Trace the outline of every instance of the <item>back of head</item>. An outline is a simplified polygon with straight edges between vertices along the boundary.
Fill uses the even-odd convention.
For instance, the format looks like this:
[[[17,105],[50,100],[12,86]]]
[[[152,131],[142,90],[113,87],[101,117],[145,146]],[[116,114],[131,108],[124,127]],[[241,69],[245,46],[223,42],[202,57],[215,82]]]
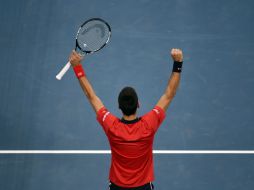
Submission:
[[[138,97],[136,92],[134,88],[130,87],[124,87],[119,94],[118,98],[119,108],[122,110],[123,114],[128,116],[131,115],[135,114],[138,106]]]

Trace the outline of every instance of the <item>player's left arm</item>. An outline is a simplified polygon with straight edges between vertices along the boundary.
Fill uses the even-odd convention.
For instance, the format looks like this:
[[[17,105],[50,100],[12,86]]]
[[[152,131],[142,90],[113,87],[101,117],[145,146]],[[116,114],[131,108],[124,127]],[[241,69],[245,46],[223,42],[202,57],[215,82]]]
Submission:
[[[104,106],[102,102],[99,97],[98,97],[93,89],[92,85],[91,84],[87,78],[86,76],[83,76],[78,79],[81,87],[90,103],[96,113]],[[70,56],[69,60],[73,68],[74,67],[80,65],[83,58],[77,52],[73,51],[72,52]]]

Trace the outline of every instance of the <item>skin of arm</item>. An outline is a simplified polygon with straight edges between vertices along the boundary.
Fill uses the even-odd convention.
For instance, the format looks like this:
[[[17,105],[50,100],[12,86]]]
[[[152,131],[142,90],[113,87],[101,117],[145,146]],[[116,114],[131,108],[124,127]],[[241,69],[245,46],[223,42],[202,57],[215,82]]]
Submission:
[[[168,82],[166,89],[164,93],[159,100],[156,105],[157,106],[161,107],[165,112],[168,108],[175,95],[180,82],[180,80],[181,74],[177,72],[172,72],[172,73]],[[183,60],[183,55],[182,50],[178,49],[172,49],[171,52],[171,56],[174,61],[182,62]]]
[[[89,101],[95,112],[96,113],[104,106],[102,102],[99,97],[98,97],[93,89],[93,88],[86,76],[82,76],[84,77],[79,78],[79,82],[82,89],[84,93]],[[83,57],[78,54],[78,53],[73,50],[69,58],[70,64],[71,62],[72,67],[74,67],[80,64],[83,58]]]

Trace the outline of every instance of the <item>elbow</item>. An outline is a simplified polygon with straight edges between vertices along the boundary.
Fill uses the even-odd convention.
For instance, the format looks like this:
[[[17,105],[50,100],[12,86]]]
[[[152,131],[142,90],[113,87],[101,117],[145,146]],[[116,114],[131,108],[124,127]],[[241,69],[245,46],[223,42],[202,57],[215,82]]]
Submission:
[[[86,97],[90,100],[92,101],[93,100],[96,98],[96,95],[86,92],[85,93]]]
[[[95,95],[90,95],[86,97],[88,98],[90,102],[96,102],[98,99],[99,98]]]
[[[169,92],[171,93],[166,93],[165,96],[166,99],[171,100],[173,99],[176,94],[176,90],[172,90],[172,91]]]

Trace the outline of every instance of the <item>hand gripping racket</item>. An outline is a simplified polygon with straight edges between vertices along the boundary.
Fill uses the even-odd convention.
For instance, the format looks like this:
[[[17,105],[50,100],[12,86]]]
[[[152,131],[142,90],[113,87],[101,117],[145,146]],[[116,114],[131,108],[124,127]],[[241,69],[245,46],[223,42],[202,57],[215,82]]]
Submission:
[[[89,54],[100,50],[101,49],[108,43],[111,36],[111,29],[108,23],[105,21],[99,18],[92,18],[83,23],[78,30],[76,37],[76,42],[75,51],[77,51],[82,55]],[[56,76],[56,79],[61,80],[64,75],[69,69],[71,65],[69,61]]]

